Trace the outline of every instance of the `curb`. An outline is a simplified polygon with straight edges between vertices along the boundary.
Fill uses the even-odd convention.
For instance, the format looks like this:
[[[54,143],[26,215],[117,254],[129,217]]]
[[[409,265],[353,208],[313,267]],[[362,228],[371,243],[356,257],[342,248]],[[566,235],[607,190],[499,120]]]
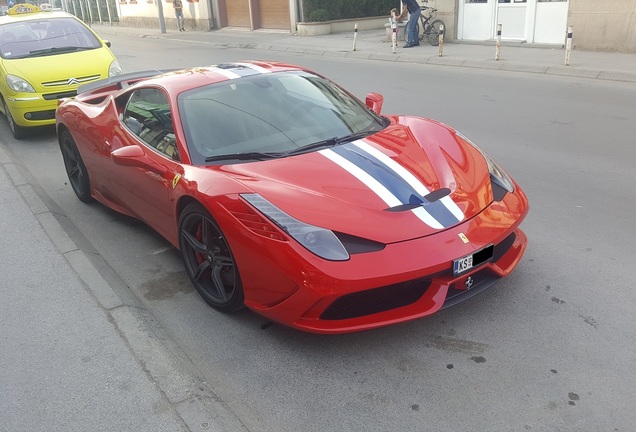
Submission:
[[[150,381],[156,385],[171,407],[175,416],[191,431],[207,430],[215,432],[230,431],[235,432],[248,432],[247,428],[225,403],[220,399],[197,371],[195,366],[146,309],[132,305],[126,305],[83,252],[69,236],[62,226],[22,173],[22,169],[0,145],[0,166],[5,169],[10,180],[57,250],[65,259],[97,303],[107,316],[114,329],[124,341]]]

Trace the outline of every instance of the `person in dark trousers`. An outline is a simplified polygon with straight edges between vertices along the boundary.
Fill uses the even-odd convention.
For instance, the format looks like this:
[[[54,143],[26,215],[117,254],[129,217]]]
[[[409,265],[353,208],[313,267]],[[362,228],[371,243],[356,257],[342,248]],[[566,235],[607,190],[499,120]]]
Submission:
[[[177,23],[179,28],[179,31],[185,31],[184,26],[184,17],[182,9],[183,9],[182,1],[180,0],[173,0],[173,6],[175,11],[175,15],[177,19]]]
[[[408,48],[420,45],[418,31],[418,21],[421,14],[421,10],[420,6],[416,0],[402,0],[402,13],[397,17],[398,21],[403,20],[409,13],[409,18],[406,27],[406,35],[405,33],[406,44],[403,48]]]

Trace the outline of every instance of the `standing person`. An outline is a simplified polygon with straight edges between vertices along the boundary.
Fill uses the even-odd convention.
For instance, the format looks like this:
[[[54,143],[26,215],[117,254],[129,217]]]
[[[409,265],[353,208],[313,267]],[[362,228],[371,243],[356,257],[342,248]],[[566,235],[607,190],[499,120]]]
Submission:
[[[419,41],[418,26],[418,21],[421,14],[421,10],[420,6],[416,0],[402,0],[402,11],[398,18],[398,22],[404,19],[408,12],[409,18],[406,27],[406,44],[403,48],[408,48],[420,45]]]
[[[178,26],[180,31],[185,31],[184,26],[184,17],[182,9],[183,9],[182,2],[181,0],[173,0],[173,6],[174,8]]]

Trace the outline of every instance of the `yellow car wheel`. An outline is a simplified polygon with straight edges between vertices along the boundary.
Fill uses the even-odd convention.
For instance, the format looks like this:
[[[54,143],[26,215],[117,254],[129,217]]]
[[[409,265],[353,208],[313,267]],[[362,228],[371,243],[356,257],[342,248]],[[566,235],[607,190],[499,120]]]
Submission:
[[[26,133],[26,128],[20,126],[16,124],[10,111],[8,106],[3,97],[2,101],[4,108],[5,113],[9,127],[15,139],[20,139],[24,137]]]

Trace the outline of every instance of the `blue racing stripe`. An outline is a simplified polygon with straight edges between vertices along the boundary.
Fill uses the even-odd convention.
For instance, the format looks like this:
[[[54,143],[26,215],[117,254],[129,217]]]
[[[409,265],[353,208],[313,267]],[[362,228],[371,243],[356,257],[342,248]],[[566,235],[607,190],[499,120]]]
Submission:
[[[350,144],[333,147],[331,150],[355,165],[371,176],[388,190],[403,204],[423,204],[424,209],[443,226],[446,228],[457,224],[459,221],[441,201],[429,202],[421,196],[400,176],[381,161],[372,155],[357,146]]]

